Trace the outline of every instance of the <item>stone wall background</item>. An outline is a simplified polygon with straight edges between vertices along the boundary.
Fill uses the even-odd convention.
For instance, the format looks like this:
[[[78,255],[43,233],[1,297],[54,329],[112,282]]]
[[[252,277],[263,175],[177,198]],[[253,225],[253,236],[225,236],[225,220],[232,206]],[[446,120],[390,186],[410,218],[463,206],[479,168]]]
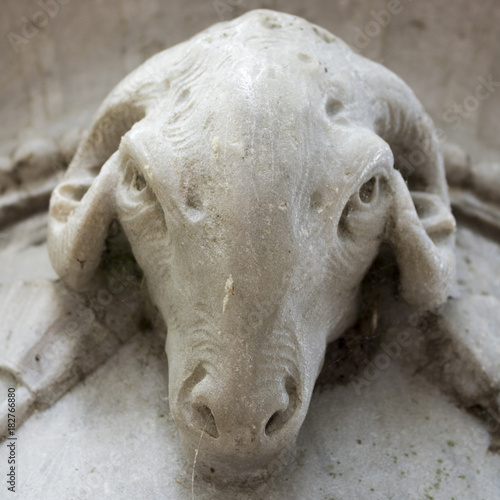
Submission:
[[[0,154],[8,154],[17,141],[32,133],[50,132],[56,135],[73,125],[87,126],[92,115],[102,100],[120,79],[154,53],[181,41],[216,22],[233,18],[253,8],[268,8],[299,15],[328,29],[365,55],[386,65],[409,83],[448,138],[465,146],[478,159],[499,159],[500,105],[500,88],[495,87],[488,98],[475,103],[474,94],[480,77],[500,82],[500,0],[309,0],[84,0],[2,0],[0,7],[0,117]],[[451,107],[465,104],[467,117],[461,117]]]

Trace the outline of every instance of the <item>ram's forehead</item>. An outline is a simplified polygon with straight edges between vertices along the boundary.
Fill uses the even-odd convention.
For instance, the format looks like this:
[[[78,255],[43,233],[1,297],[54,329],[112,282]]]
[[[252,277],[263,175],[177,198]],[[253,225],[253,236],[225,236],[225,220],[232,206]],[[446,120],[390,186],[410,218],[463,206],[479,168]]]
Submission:
[[[266,167],[276,174],[280,169],[314,161],[319,169],[330,143],[334,147],[333,141],[335,125],[327,110],[330,95],[319,82],[306,73],[299,73],[289,66],[257,60],[249,64],[241,64],[234,66],[232,71],[224,76],[205,75],[191,80],[189,84],[178,81],[172,87],[169,101],[156,113],[154,131],[166,143],[170,145],[170,157],[181,170],[186,165],[195,168],[200,174],[222,165],[233,168],[225,173],[229,175],[240,167],[246,169],[252,165],[255,169]],[[345,91],[337,89],[340,85],[335,90],[336,102],[345,104],[345,114],[349,113],[349,100]]]
[[[284,16],[295,26],[292,31],[274,27],[275,21],[260,13],[234,24],[228,23],[207,31],[192,40],[171,64],[169,90],[155,105],[139,128],[149,137],[146,141],[152,175],[175,189],[197,191],[199,195],[224,187],[248,197],[252,195],[272,199],[278,191],[284,199],[292,198],[305,187],[314,190],[316,185],[325,185],[325,179],[343,179],[341,169],[345,167],[342,139],[350,123],[363,123],[358,113],[366,99],[361,86],[351,84],[356,77],[355,66],[344,45],[326,32],[290,16]],[[213,199],[222,199],[214,194]]]
[[[305,89],[289,84],[277,85],[265,78],[259,81],[255,79],[233,78],[214,88],[205,87],[206,97],[198,101],[193,97],[193,102],[186,102],[180,116],[175,107],[168,113],[157,130],[161,138],[169,147],[170,165],[182,182],[195,182],[199,189],[209,188],[210,181],[228,183],[234,191],[240,185],[244,188],[250,182],[257,186],[260,192],[271,189],[293,189],[298,172],[308,165],[314,164],[317,170],[326,163],[324,143],[330,133],[328,121],[316,119],[318,112],[307,104]],[[309,103],[313,100],[311,91]]]
[[[173,59],[169,58],[165,73],[168,77],[170,89],[165,99],[165,113],[170,115],[166,125],[181,126],[198,110],[195,119],[199,121],[204,111],[210,111],[213,118],[219,110],[225,115],[231,111],[241,121],[270,109],[281,119],[285,116],[319,108],[328,95],[332,95],[350,107],[355,102],[359,102],[363,96],[353,94],[363,86],[355,85],[357,56],[351,52],[345,44],[324,30],[293,16],[279,14],[267,11],[254,11],[233,22],[216,25],[184,44]]]

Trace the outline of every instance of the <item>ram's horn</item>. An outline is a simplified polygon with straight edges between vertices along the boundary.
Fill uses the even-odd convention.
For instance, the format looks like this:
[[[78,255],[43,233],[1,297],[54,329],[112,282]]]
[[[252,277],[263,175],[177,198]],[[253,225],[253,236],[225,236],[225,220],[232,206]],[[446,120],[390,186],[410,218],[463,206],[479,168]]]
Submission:
[[[167,90],[168,83],[161,73],[164,64],[153,64],[157,56],[149,60],[126,78],[115,88],[101,106],[88,133],[80,145],[74,158],[61,182],[54,191],[51,198],[48,236],[50,257],[55,270],[67,285],[76,290],[81,291],[91,286],[103,252],[110,224],[114,217],[113,194],[117,172],[120,166],[118,149],[122,138],[137,122],[143,119],[154,105],[156,98]],[[157,68],[156,73],[150,68]]]
[[[389,240],[392,244],[399,267],[402,293],[405,300],[424,308],[432,307],[445,302],[452,287],[455,267],[454,254],[454,242],[455,222],[450,209],[442,157],[433,123],[412,91],[401,79],[388,70],[364,59],[359,76],[367,82],[372,103],[374,131],[390,145],[394,155],[396,169],[393,173],[391,182],[394,195],[392,222]]]

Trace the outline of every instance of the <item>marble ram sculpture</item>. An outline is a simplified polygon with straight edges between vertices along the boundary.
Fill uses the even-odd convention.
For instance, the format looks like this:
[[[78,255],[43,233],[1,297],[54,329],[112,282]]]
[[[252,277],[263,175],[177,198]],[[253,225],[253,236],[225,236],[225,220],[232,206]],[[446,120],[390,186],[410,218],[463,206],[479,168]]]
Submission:
[[[340,336],[357,318],[360,284],[384,242],[392,247],[399,269],[401,294],[407,302],[427,309],[445,302],[454,275],[454,220],[450,212],[443,167],[432,123],[409,87],[389,70],[354,53],[338,38],[298,17],[260,9],[209,28],[188,41],[157,54],[123,80],[105,100],[65,176],[51,196],[49,242],[51,261],[62,280],[75,291],[87,291],[103,280],[102,258],[110,225],[118,220],[147,284],[150,296],[168,326],[166,349],[169,365],[169,400],[173,416],[188,454],[197,458],[197,471],[221,480],[244,481],[261,478],[281,464],[293,444],[304,419],[328,343]]]

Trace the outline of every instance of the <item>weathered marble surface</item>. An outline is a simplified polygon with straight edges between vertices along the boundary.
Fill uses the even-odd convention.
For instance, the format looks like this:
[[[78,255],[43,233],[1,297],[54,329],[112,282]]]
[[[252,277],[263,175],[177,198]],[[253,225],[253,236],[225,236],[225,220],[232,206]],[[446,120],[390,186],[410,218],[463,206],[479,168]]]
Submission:
[[[398,498],[422,499],[426,493],[435,498],[475,498],[489,500],[500,496],[498,480],[499,456],[486,452],[489,438],[482,424],[446,401],[437,389],[396,361],[358,395],[351,385],[315,392],[309,413],[299,437],[297,450],[291,462],[278,477],[253,494],[221,493],[196,477],[194,485],[195,499],[233,498],[292,499],[370,498],[379,499]],[[192,498],[191,465],[185,461],[176,429],[168,413],[167,370],[161,337],[138,335],[106,364],[51,408],[32,417],[19,432],[20,459],[23,467],[19,477],[23,499],[78,498],[99,499],[123,496],[149,498]],[[481,262],[489,253],[488,244],[474,244],[477,252],[473,259]],[[472,241],[473,237],[465,230],[459,233],[459,240]],[[5,449],[0,448],[0,461],[4,461]]]
[[[52,407],[37,413],[19,429],[20,489],[23,499],[80,498],[97,499],[123,496],[192,499],[202,499],[235,498],[290,499],[372,498],[376,499],[425,498],[426,494],[436,499],[456,498],[494,500],[500,495],[499,456],[488,451],[490,437],[483,422],[457,407],[417,371],[411,346],[387,367],[377,372],[359,392],[353,384],[316,389],[292,459],[281,473],[260,489],[251,493],[221,492],[196,476],[192,484],[192,464],[187,462],[174,423],[169,415],[167,366],[162,336],[150,332],[136,335],[105,364]],[[500,246],[467,227],[460,226],[457,237],[458,275],[457,296],[482,296],[487,302],[500,298],[500,275],[491,273],[491,269],[500,266]],[[46,244],[43,240],[44,216],[37,221],[19,224],[10,229],[11,246],[26,249],[17,253],[17,258],[3,259],[9,247],[5,246],[0,253],[0,276],[16,275],[28,281],[33,272],[26,264],[27,260],[40,263],[36,267],[39,279],[53,279],[53,272],[46,262]],[[0,445],[0,464],[6,461],[6,448]]]
[[[374,381],[363,396],[355,396],[349,386],[337,388],[330,397],[315,393],[308,418],[298,440],[301,448],[308,448],[305,465],[291,467],[258,498],[348,497],[399,498],[412,494],[417,498],[425,497],[423,489],[432,484],[427,494],[436,498],[498,498],[498,456],[486,453],[489,441],[482,424],[443,400],[443,396],[417,376],[408,386],[393,364]],[[144,420],[144,404],[163,395],[165,364],[159,349],[149,356],[142,337],[136,337],[116,358],[49,410],[38,414],[20,432],[26,445],[20,457],[26,466],[21,482],[26,498],[52,498],[52,493],[71,498],[114,498],[126,494],[191,499],[190,464],[183,464],[172,422],[155,430],[169,436],[150,439],[145,449],[137,438],[124,439],[132,421]],[[55,130],[55,137],[74,124],[86,125],[94,109],[115,82],[151,54],[194,33],[218,19],[212,3],[203,1],[186,3],[121,0],[115,3],[97,2],[87,5],[71,2],[17,55],[4,36],[0,51],[5,71],[0,74],[3,124],[1,151],[9,154],[26,128]],[[499,95],[497,91],[455,129],[443,120],[443,113],[473,93],[479,76],[492,75],[499,80],[498,35],[499,5],[493,0],[475,4],[465,0],[451,4],[424,2],[404,4],[403,9],[361,52],[387,64],[410,84],[447,136],[458,141],[473,155],[474,165],[484,159],[498,163]],[[355,2],[274,2],[272,6],[256,2],[244,2],[224,14],[229,18],[252,7],[270,7],[295,13],[321,24],[353,44],[355,31],[374,18],[369,9],[385,9],[386,2],[375,0],[361,5]],[[468,228],[461,227],[458,237],[460,279],[456,293],[500,296],[498,244],[479,237]],[[53,278],[43,242],[29,236],[30,228],[24,233],[26,242],[5,248],[2,231],[1,280],[5,284],[18,279]],[[148,370],[146,364],[157,369],[150,378],[159,381],[150,398],[141,386],[137,408],[116,415],[112,409],[119,387],[127,394],[136,389],[135,370]],[[2,33],[20,30],[20,18],[40,10],[35,2],[6,0],[0,19]],[[355,439],[368,440],[375,427],[385,433],[383,453],[356,453]],[[405,444],[420,447],[404,481],[392,457],[404,456]],[[335,477],[323,469],[330,453],[347,455],[350,469]],[[335,417],[343,423],[345,442],[323,431]],[[204,483],[195,482],[195,498],[221,498]],[[351,479],[357,470],[373,482],[365,489]],[[140,479],[130,481],[135,476],[137,456],[144,465]],[[399,440],[393,429],[411,434],[408,441]],[[125,431],[114,436],[108,432],[112,424]],[[158,457],[165,459],[163,472],[158,472]],[[434,468],[434,460],[444,460],[443,469]],[[111,455],[116,468],[110,466],[110,448],[120,453]],[[89,419],[98,426],[95,434],[88,426]],[[411,411],[416,400],[423,413]],[[376,401],[380,411],[374,412],[369,403]],[[0,445],[0,461],[4,463],[4,448]],[[111,406],[100,405],[102,394]],[[166,414],[164,402],[156,415]],[[18,85],[22,77],[32,84]],[[117,4],[123,16],[115,17]],[[86,36],[91,26],[93,37]],[[76,46],[81,56],[74,57]],[[147,430],[154,424],[147,420]]]
[[[136,261],[152,301],[169,328],[166,343],[172,413],[188,455],[197,461],[198,469],[213,481],[251,483],[264,479],[286,460],[305,416],[327,345],[342,336],[368,307],[361,291],[365,277],[384,245],[391,250],[397,263],[399,295],[405,302],[426,312],[445,303],[455,280],[454,219],[451,214],[442,159],[434,125],[409,86],[386,68],[356,54],[339,38],[302,18],[263,8],[210,27],[190,39],[152,57],[121,81],[102,103],[65,174],[51,195],[47,244],[52,264],[65,285],[78,293],[99,293],[117,259],[128,253]],[[114,228],[123,235],[123,244],[109,242]],[[197,454],[202,443],[206,453]]]

